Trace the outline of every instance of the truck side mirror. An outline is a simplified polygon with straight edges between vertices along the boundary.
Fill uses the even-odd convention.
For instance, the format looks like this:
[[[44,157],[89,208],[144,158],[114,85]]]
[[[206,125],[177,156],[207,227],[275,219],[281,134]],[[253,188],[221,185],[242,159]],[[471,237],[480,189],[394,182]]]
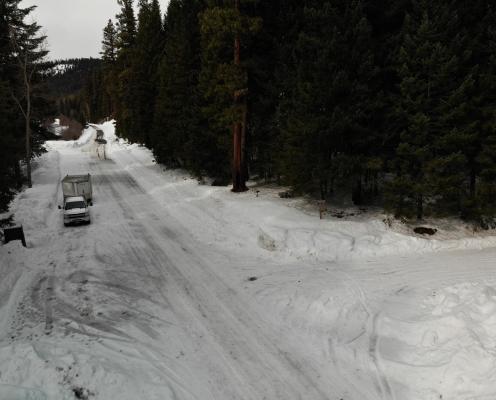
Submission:
[[[61,208],[61,206],[59,204],[58,207],[59,211]]]

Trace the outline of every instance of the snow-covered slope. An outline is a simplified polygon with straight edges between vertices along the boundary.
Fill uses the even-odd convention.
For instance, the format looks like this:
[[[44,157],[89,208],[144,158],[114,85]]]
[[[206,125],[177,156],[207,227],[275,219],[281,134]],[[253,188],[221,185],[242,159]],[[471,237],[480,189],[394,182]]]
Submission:
[[[0,398],[69,399],[234,399],[251,400],[270,399],[423,400],[446,399],[467,400],[496,398],[496,343],[496,307],[495,240],[492,236],[459,238],[447,235],[428,240],[389,228],[381,215],[339,219],[328,216],[323,220],[300,199],[279,199],[276,189],[264,188],[237,195],[224,188],[203,186],[183,172],[166,170],[155,163],[149,150],[116,139],[113,122],[88,128],[77,142],[51,142],[35,168],[34,185],[16,198],[11,208],[26,230],[28,250],[16,243],[0,246]],[[95,186],[91,225],[65,229],[57,206],[61,201],[60,176],[90,172]],[[107,143],[105,161],[94,144],[96,129],[103,129]]]

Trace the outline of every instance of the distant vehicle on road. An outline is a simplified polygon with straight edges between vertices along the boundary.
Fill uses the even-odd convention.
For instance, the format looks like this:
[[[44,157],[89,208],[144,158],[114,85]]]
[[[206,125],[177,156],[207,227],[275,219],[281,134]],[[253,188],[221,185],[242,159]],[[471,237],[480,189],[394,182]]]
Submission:
[[[62,188],[64,200],[68,197],[83,196],[86,202],[91,205],[92,203],[92,190],[91,177],[89,173],[85,175],[66,175],[62,180]]]
[[[90,213],[87,201],[83,196],[74,196],[72,197],[65,197],[64,200],[63,212],[64,216],[64,225],[66,226],[74,224],[79,224],[83,223],[90,224]]]

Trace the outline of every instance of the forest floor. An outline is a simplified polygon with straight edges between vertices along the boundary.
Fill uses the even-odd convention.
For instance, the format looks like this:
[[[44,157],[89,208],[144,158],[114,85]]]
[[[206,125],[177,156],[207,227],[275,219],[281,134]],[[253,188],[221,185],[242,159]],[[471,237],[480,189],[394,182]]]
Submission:
[[[77,142],[48,142],[48,151],[34,165],[34,186],[18,195],[10,207],[16,222],[23,224],[29,246],[25,249],[16,241],[0,247],[0,399],[54,400],[79,399],[290,400],[295,399],[364,400],[487,400],[496,398],[496,237],[453,221],[430,222],[440,231],[428,239],[412,233],[411,226],[390,220],[379,212],[358,212],[351,209],[333,209],[320,221],[317,209],[304,199],[280,199],[278,188],[266,187],[235,195],[226,188],[201,185],[186,174],[157,165],[148,149],[116,140],[112,122],[101,126],[108,141],[105,160],[94,144],[95,128],[89,128]],[[62,224],[60,178],[69,173],[91,173],[95,192],[91,225],[66,228]]]

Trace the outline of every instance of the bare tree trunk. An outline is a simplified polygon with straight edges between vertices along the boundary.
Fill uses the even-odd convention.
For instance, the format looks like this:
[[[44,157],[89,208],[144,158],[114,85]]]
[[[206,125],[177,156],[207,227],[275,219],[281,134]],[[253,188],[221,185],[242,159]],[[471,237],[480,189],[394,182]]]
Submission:
[[[244,164],[246,161],[244,156],[245,130],[244,121],[235,121],[233,128],[233,169],[232,173],[233,177],[233,185],[232,192],[242,192],[247,190],[246,183],[245,168]],[[241,42],[239,33],[237,33],[235,38],[234,49],[234,64],[237,66],[241,66]],[[242,99],[243,95],[241,90],[234,93],[234,102],[236,107],[239,107],[244,100]],[[240,12],[240,0],[235,0],[235,7],[236,11]],[[243,107],[243,120],[246,116],[246,103]]]
[[[247,130],[248,108],[245,97],[243,100],[243,120],[242,124],[241,147],[241,166],[242,170],[243,182],[248,181],[249,177],[248,165],[247,158]]]
[[[25,89],[26,108],[23,107],[22,103],[22,99],[18,97],[12,92],[12,96],[18,105],[25,119],[25,156],[27,180],[28,187],[32,188],[31,163],[32,150],[31,145],[31,129],[30,125],[31,117],[31,84],[33,75],[35,71],[35,67],[34,66],[28,71],[29,66],[28,53],[23,54],[18,44],[16,36],[11,28],[10,34],[10,38],[13,49],[17,52],[17,60],[21,71]]]
[[[22,176],[21,169],[20,165],[19,160],[15,160],[14,164],[13,164],[15,180],[17,189],[21,188],[22,186]]]
[[[471,168],[470,173],[469,189],[470,197],[471,199],[475,198],[476,190],[476,173],[474,168]]]

